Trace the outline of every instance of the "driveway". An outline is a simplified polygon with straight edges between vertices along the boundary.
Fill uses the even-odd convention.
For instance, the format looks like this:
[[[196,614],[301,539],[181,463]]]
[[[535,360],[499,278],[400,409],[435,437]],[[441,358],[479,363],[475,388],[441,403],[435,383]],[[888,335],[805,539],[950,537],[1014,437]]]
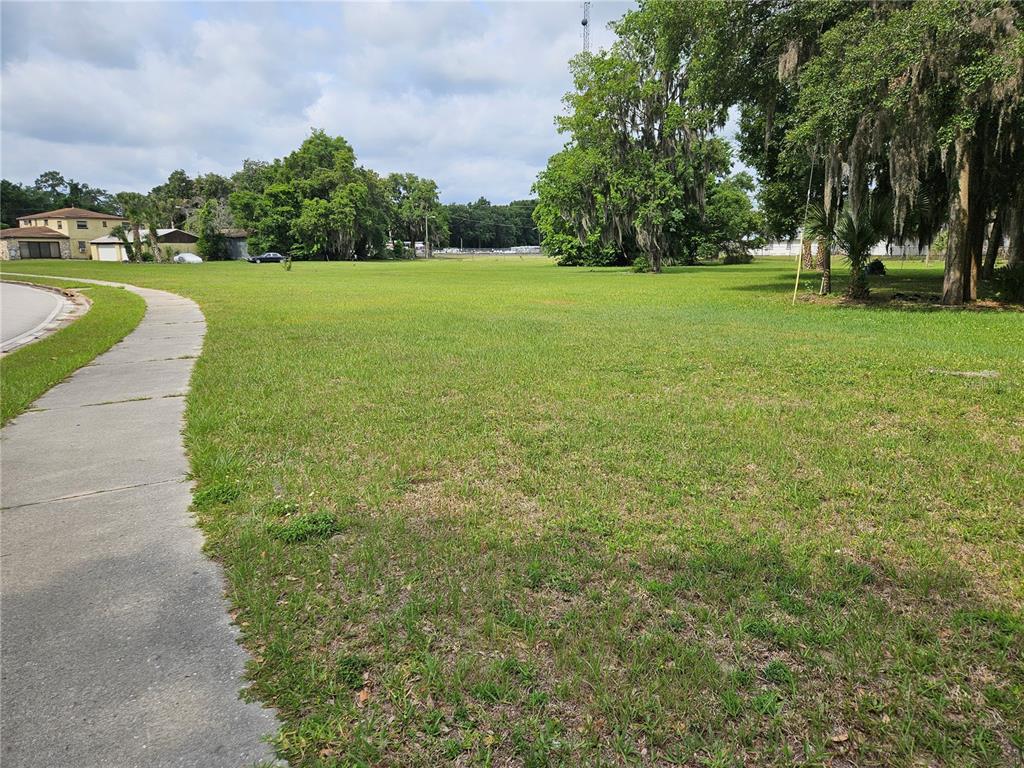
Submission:
[[[58,293],[28,286],[4,282],[0,286],[0,350],[7,351],[28,342],[38,335],[69,306],[68,302]]]

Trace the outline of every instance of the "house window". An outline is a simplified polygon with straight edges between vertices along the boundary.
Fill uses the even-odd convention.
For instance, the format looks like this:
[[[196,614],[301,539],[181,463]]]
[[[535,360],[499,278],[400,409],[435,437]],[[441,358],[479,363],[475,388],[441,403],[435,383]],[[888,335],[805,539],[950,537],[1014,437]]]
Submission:
[[[79,240],[78,243],[78,249],[79,253],[84,253],[86,250],[86,242],[84,241]]]
[[[101,223],[103,228],[106,228],[107,226],[107,222],[106,220],[102,220]]]
[[[86,221],[82,220],[77,220],[76,223],[76,228],[80,230],[85,229],[87,229],[88,225]]]
[[[63,221],[59,220],[57,222],[57,228],[58,230],[62,229],[62,222]]]
[[[44,219],[44,226],[49,226],[49,221],[48,219]]]

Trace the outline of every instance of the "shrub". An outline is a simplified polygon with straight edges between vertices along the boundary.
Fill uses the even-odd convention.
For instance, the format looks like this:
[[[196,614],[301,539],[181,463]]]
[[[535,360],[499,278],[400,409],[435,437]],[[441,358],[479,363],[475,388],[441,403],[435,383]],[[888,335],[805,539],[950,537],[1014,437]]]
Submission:
[[[752,262],[754,258],[748,251],[742,250],[727,250],[723,260],[723,264],[748,264]]]
[[[993,284],[997,295],[1002,301],[1016,303],[1024,303],[1024,261],[1012,267],[1008,265],[995,270],[993,277]]]
[[[865,268],[866,274],[871,275],[884,276],[886,273],[886,269],[884,264],[881,260],[876,258],[867,264]]]
[[[720,252],[719,243],[704,241],[697,246],[696,255],[696,259],[702,261],[711,261],[716,260],[719,256]]]
[[[645,256],[637,256],[633,261],[631,267],[632,271],[638,273],[644,273],[652,271],[648,260]]]

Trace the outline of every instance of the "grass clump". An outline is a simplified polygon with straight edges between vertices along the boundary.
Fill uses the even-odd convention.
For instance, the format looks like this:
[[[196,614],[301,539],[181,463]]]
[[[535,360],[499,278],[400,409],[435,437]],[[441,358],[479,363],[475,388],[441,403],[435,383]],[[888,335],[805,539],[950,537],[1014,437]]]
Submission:
[[[193,503],[198,508],[205,508],[217,505],[229,504],[237,499],[240,495],[240,490],[236,484],[223,481],[219,481],[202,486],[193,495]]]
[[[338,659],[336,667],[338,680],[340,684],[351,690],[356,690],[362,687],[364,682],[364,673],[370,668],[370,662],[365,656],[354,654],[345,654]]]
[[[795,687],[795,678],[792,672],[786,664],[779,660],[773,660],[765,667],[764,674],[766,680],[768,681],[787,688]]]
[[[271,538],[289,544],[328,538],[342,530],[335,516],[329,512],[314,512],[296,515],[283,521],[268,523],[268,528]]]

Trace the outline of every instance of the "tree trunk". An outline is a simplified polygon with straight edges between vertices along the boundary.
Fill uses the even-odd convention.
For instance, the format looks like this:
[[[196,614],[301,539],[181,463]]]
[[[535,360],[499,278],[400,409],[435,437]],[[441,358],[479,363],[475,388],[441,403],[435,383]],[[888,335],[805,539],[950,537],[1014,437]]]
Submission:
[[[986,225],[986,212],[984,166],[984,141],[979,139],[972,142],[973,153],[970,162],[969,203],[967,220],[968,254],[967,267],[969,271],[969,279],[965,287],[965,301],[973,301],[977,299],[977,290],[981,275],[984,250],[984,241]]]
[[[842,192],[842,161],[837,149],[833,147],[825,167],[825,183],[823,199],[823,205],[826,216],[826,223],[830,231],[834,225],[841,202]],[[819,252],[821,264],[822,277],[820,295],[829,295],[832,290],[831,272],[832,260],[831,248],[826,244]]]
[[[650,261],[652,272],[657,273],[662,273],[662,256],[660,250],[656,248],[652,250]]]
[[[984,261],[982,268],[982,277],[987,280],[992,278],[999,249],[1002,243],[1003,236],[1002,225],[1002,210],[997,210],[994,222],[990,231]]]
[[[968,214],[970,198],[971,152],[965,137],[961,137],[956,140],[955,149],[955,158],[957,173],[957,185],[950,198],[948,246],[945,257],[942,304],[947,305],[962,305],[969,289],[970,271],[970,254],[968,232]]]
[[[1020,184],[1010,208],[1008,220],[1009,240],[1007,251],[1007,265],[1011,270],[1024,264],[1024,184]]]
[[[142,250],[140,228],[138,224],[132,224],[133,246],[133,261],[142,262]]]
[[[832,289],[831,280],[831,249],[829,244],[824,241],[819,241],[819,254],[822,274],[821,281],[820,295],[826,295],[830,294]]]
[[[152,252],[154,262],[160,262],[161,260],[159,249],[158,240],[155,227],[150,226],[148,230],[148,240],[151,252]]]
[[[864,262],[859,263],[851,263],[850,275],[850,279],[847,291],[847,295],[851,298],[856,299],[866,299],[870,296],[870,291],[865,271]]]
[[[806,270],[810,270],[814,268],[813,257],[813,241],[807,237],[802,240],[802,251],[801,256],[802,264],[802,268]]]

